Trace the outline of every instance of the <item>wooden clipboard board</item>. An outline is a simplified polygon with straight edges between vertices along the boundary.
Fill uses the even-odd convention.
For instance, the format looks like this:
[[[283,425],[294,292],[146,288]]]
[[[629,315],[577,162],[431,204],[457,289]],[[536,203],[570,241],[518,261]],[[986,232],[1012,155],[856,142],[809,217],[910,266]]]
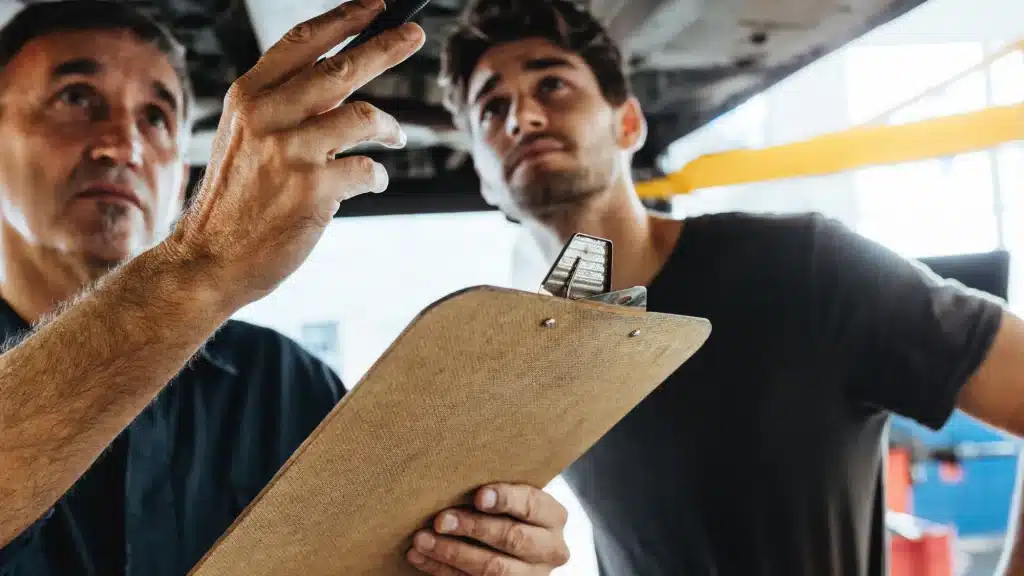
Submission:
[[[338,576],[411,576],[420,574],[404,560],[413,534],[446,507],[469,504],[474,489],[497,480],[543,487],[591,446],[701,347],[710,334],[710,323],[703,319],[648,312],[644,309],[485,286],[455,292],[424,310],[402,333],[360,382],[335,408],[191,572],[194,576]]]

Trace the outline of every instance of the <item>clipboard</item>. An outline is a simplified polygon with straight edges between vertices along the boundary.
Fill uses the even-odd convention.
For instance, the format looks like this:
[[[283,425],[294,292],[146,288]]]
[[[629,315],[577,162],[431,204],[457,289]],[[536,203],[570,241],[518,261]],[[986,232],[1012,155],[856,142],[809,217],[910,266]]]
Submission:
[[[647,312],[644,287],[611,292],[611,241],[579,234],[568,242],[537,293],[481,285],[452,293],[424,309],[316,429],[190,573],[194,576],[337,576],[420,576],[405,558],[413,534],[444,508],[469,505],[476,488],[494,482],[522,482],[542,488],[580,456],[702,346],[712,330],[706,319]]]

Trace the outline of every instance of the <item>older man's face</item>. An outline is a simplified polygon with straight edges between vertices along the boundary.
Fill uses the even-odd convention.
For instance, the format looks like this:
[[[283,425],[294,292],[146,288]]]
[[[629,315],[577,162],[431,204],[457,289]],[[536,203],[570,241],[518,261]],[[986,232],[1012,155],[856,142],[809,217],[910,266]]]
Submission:
[[[59,32],[29,41],[3,73],[3,90],[0,99],[0,225],[17,234],[22,246],[40,248],[98,264],[122,262],[159,242],[167,233],[181,208],[186,172],[182,150],[187,136],[183,119],[184,91],[169,60],[156,47],[138,40],[129,30]]]

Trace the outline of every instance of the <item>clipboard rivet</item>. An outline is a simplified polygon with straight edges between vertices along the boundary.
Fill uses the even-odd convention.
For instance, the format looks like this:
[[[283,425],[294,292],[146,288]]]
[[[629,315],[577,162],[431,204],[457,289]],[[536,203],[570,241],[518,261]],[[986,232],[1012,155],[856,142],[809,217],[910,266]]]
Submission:
[[[541,324],[542,326],[546,328],[550,328],[554,326],[555,324],[555,319],[553,318],[546,318]]]
[[[641,332],[639,329],[635,329],[629,333],[629,337],[635,337],[639,336]]]

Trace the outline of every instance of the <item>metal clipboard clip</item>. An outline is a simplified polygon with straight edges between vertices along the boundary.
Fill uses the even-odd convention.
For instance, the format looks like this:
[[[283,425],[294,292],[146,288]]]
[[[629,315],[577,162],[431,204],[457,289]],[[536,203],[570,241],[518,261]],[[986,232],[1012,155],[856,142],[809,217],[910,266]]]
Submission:
[[[539,291],[543,294],[575,300],[587,300],[622,306],[638,307],[646,310],[647,300],[647,287],[639,286],[615,291],[611,291],[613,245],[610,240],[577,233],[565,245],[546,276]]]

